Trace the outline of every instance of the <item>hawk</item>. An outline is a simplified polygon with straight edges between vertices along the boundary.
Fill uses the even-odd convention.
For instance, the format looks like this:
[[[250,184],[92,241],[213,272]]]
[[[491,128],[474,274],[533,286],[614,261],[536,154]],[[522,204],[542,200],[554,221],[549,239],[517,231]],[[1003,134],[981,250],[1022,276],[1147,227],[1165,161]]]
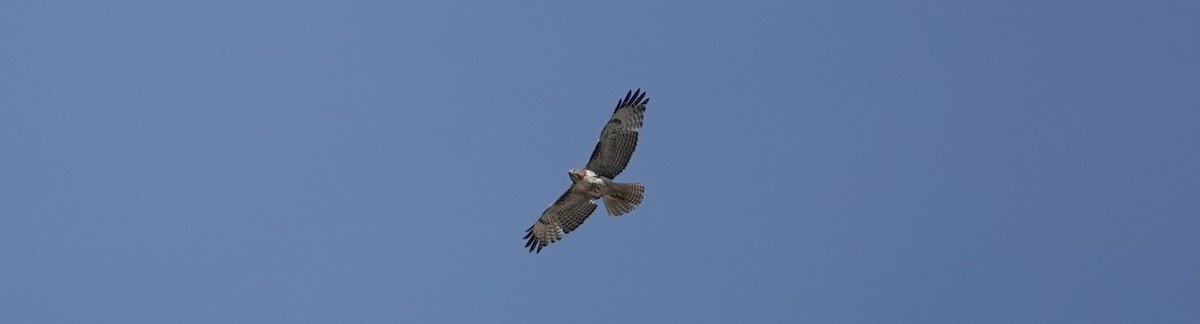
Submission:
[[[527,240],[525,247],[529,248],[529,252],[538,252],[551,243],[562,239],[563,235],[576,229],[598,208],[594,200],[602,198],[608,214],[614,216],[619,216],[630,212],[643,201],[644,186],[640,183],[618,183],[613,180],[628,164],[637,144],[639,130],[643,124],[643,117],[648,101],[645,93],[639,90],[629,91],[624,98],[619,101],[610,119],[603,129],[591,157],[584,168],[572,168],[567,173],[573,183],[555,202],[545,209],[540,218],[528,229],[523,239]]]

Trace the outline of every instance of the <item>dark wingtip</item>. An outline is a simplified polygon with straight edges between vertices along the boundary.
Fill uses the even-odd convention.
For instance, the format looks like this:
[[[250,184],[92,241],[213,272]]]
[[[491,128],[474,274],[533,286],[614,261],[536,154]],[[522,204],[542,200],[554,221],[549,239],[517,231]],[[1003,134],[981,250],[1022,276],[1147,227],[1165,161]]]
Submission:
[[[525,247],[529,248],[529,252],[533,252],[535,247],[540,245],[537,239],[535,238],[530,238],[525,245]]]
[[[534,252],[535,246],[540,245],[540,243],[537,238],[532,232],[533,226],[530,226],[530,228],[526,230],[526,235],[521,239],[526,239],[527,241],[524,246],[528,248],[530,253]]]
[[[622,107],[644,105],[648,103],[648,98],[645,98],[647,93],[642,91],[639,87],[635,90],[629,90],[623,100],[619,100],[614,112]]]

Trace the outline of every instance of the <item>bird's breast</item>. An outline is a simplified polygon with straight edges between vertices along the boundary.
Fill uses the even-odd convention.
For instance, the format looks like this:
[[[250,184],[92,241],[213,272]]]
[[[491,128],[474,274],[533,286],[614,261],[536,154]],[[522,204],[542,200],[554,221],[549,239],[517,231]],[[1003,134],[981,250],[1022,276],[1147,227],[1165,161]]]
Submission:
[[[607,184],[603,179],[596,177],[586,177],[575,183],[577,189],[588,193],[595,198],[603,196]]]

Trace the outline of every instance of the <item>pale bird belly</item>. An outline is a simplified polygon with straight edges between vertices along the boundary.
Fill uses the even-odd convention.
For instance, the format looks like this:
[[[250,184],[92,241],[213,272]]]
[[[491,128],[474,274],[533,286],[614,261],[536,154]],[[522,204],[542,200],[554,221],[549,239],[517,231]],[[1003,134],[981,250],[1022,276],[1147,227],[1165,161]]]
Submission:
[[[586,192],[593,197],[593,199],[603,196],[606,191],[607,183],[603,179],[595,178],[585,178],[575,184],[576,188],[579,190]]]

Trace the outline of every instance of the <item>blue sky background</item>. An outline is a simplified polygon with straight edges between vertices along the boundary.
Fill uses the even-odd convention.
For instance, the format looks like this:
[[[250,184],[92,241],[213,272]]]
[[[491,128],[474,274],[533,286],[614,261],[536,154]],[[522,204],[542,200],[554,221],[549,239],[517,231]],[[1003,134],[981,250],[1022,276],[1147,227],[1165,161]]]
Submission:
[[[823,1],[563,4],[558,2],[498,1],[458,4],[438,2],[24,1],[0,4],[0,323],[286,323],[567,321],[585,323],[641,322],[1200,323],[1200,30],[1200,5],[1193,1],[1027,1],[963,2]],[[523,249],[522,233],[568,185],[567,169],[583,165],[614,104],[628,89],[641,87],[651,98],[638,152],[618,180],[645,182],[648,198],[633,214],[616,218],[599,213],[562,241],[535,255]]]

